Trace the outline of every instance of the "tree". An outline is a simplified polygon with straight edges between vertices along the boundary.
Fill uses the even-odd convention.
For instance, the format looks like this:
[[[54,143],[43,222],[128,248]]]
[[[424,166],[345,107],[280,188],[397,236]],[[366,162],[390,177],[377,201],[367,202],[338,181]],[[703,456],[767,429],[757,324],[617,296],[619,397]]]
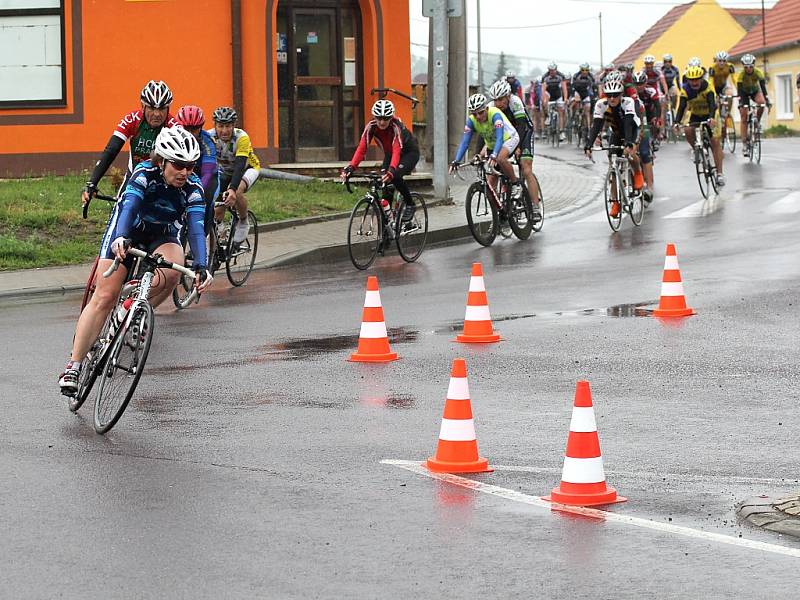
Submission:
[[[495,76],[495,81],[497,81],[504,78],[507,70],[506,57],[505,52],[501,51],[497,65]]]

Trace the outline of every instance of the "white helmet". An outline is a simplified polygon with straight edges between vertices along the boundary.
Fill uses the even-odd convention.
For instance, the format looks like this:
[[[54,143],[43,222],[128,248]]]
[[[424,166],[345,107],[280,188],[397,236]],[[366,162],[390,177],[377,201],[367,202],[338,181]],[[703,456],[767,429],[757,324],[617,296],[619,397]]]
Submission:
[[[692,57],[688,62],[687,66],[691,67],[692,66],[701,66],[701,61],[699,57]]]
[[[607,79],[604,85],[603,90],[605,94],[620,94],[624,91],[624,87],[622,82],[615,78],[613,79]]]
[[[486,107],[488,102],[486,97],[483,94],[477,93],[469,97],[467,105],[468,112],[475,112],[480,110]]]
[[[371,113],[374,117],[382,117],[384,118],[393,116],[395,112],[395,108],[393,104],[390,100],[382,99],[378,99],[374,104],[372,108]]]
[[[552,62],[548,64],[547,67],[550,70],[557,70],[558,66],[557,63],[553,62]]]
[[[607,63],[604,68],[607,70],[613,70],[614,68],[614,64],[612,63]]]
[[[655,56],[651,54],[647,54],[643,59],[644,64],[651,64],[655,63]]]
[[[745,66],[754,66],[756,62],[756,59],[754,55],[750,54],[745,54],[741,59],[741,63]]]
[[[157,137],[155,143],[155,153],[168,161],[195,162],[200,156],[200,147],[195,137],[182,127],[178,126],[168,127],[162,128]]]
[[[722,61],[727,61],[729,57],[729,55],[726,51],[722,50],[718,52],[717,52],[715,56],[715,60]]]
[[[511,86],[507,81],[503,80],[499,80],[491,86],[489,90],[489,94],[493,100],[498,100],[496,99],[502,98],[511,94]]]
[[[144,87],[141,92],[140,98],[142,103],[157,109],[162,109],[167,107],[172,103],[173,95],[166,83],[163,81],[150,80]]]
[[[623,82],[623,76],[622,72],[615,70],[608,73],[605,78],[604,82],[616,81]]]
[[[666,61],[670,61],[670,63],[673,59],[672,55],[670,54],[664,54],[663,56],[663,60]]]
[[[505,74],[505,77],[508,78],[516,78],[515,72],[512,70],[507,70]]]

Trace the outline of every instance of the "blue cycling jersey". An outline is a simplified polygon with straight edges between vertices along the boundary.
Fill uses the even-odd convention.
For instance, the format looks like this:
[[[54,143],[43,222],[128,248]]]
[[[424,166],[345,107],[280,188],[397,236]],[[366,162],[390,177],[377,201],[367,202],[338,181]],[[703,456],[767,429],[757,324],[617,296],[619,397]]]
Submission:
[[[123,195],[116,224],[115,236],[135,239],[137,234],[148,235],[158,232],[177,237],[184,224],[188,225],[188,237],[195,260],[195,264],[204,268],[208,265],[204,231],[205,209],[204,191],[199,178],[192,173],[180,189],[166,184],[161,169],[148,160],[139,164],[133,173]]]

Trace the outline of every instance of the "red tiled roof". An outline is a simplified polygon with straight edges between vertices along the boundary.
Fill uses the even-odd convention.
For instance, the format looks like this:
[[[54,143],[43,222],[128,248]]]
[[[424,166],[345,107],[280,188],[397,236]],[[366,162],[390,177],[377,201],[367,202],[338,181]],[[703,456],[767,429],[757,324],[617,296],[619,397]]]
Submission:
[[[681,18],[696,2],[692,2],[674,7],[670,10],[650,28],[637,40],[617,57],[612,61],[616,64],[634,63],[646,49],[650,47],[659,37]]]
[[[750,52],[760,51],[765,48],[781,47],[793,43],[800,43],[800,0],[780,0],[767,13],[765,22],[766,36],[766,45],[764,41],[762,27],[758,26],[752,29],[729,51],[731,55],[737,56]]]
[[[760,22],[762,16],[762,12],[760,8],[746,9],[726,8],[727,12],[748,32],[757,24]]]

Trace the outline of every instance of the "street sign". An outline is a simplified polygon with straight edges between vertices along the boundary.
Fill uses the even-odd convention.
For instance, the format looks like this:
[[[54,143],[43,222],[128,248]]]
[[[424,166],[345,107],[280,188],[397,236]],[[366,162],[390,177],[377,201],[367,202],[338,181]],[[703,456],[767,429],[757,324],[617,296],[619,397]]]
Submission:
[[[460,17],[463,15],[464,7],[464,0],[447,0],[447,17]],[[437,0],[422,0],[422,15],[425,17],[433,17]]]

